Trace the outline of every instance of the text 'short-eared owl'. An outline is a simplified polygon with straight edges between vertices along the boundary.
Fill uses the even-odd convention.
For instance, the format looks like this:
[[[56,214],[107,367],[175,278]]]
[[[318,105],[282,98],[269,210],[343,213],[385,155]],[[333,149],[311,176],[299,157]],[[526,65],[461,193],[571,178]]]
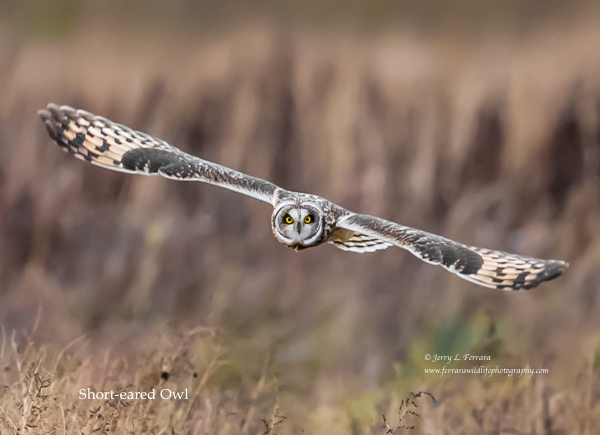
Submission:
[[[394,246],[406,249],[419,258],[431,264],[440,265],[462,278],[482,286],[506,290],[532,289],[544,281],[552,280],[562,274],[569,265],[564,261],[528,258],[497,251],[469,246],[432,234],[371,216],[353,213],[319,196],[289,191],[270,183],[188,154],[164,141],[83,111],[64,106],[51,105],[39,112],[51,137],[66,151],[80,159],[111,170],[149,175],[159,175],[176,180],[202,181],[242,193],[271,204],[274,208],[271,223],[274,235],[283,244],[298,251],[328,242],[341,249],[361,253],[379,250]]]

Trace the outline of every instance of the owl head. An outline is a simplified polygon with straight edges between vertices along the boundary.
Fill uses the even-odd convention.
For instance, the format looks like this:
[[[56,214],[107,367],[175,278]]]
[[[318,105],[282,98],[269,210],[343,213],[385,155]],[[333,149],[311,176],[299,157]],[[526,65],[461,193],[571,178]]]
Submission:
[[[272,216],[272,226],[274,234],[281,243],[297,251],[314,245],[320,238],[323,233],[323,213],[320,207],[316,204],[311,202],[304,201],[302,202],[285,202],[276,207]]]

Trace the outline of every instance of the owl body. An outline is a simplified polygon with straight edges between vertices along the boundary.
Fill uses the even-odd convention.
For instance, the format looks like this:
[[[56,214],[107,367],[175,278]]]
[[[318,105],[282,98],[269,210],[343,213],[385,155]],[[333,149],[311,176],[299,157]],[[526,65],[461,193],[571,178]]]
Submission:
[[[567,269],[568,263],[558,260],[542,260],[466,245],[449,239],[372,216],[351,212],[320,196],[285,190],[268,181],[245,174],[191,155],[162,140],[86,112],[51,104],[39,113],[52,139],[65,151],[80,159],[101,167],[121,172],[163,176],[175,180],[204,182],[226,188],[266,202],[273,206],[271,225],[273,233],[280,243],[296,251],[329,243],[340,249],[359,253],[372,252],[395,246],[405,249],[425,262],[443,267],[461,278],[486,287],[508,290],[530,289],[559,276]]]

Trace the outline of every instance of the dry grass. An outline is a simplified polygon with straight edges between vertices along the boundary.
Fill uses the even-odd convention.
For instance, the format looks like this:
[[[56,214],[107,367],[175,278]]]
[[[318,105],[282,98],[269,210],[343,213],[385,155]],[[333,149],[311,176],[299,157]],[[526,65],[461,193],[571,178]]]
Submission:
[[[0,362],[3,369],[3,387],[0,397],[0,430],[4,433],[174,433],[210,434],[253,433],[267,435],[279,433],[297,433],[288,424],[278,405],[274,404],[273,375],[265,364],[259,378],[254,381],[244,380],[233,383],[231,379],[232,362],[226,359],[227,350],[222,347],[217,332],[204,327],[179,331],[165,324],[146,334],[152,337],[150,342],[135,343],[135,356],[120,349],[104,349],[90,356],[93,339],[88,336],[80,336],[61,349],[50,343],[37,344],[34,332],[11,333],[9,337],[3,332]],[[421,417],[418,403],[424,395],[429,395],[435,404],[435,399],[428,393],[419,392],[402,400],[396,422],[391,426],[385,415],[381,415],[382,424],[372,424],[362,429],[374,434],[398,434],[415,428],[415,422]],[[150,393],[153,398],[136,398],[136,392]],[[342,434],[347,429],[338,422],[332,422]],[[321,409],[322,417],[335,410]],[[181,394],[181,399],[170,397],[173,392]],[[413,419],[410,426],[405,423],[410,415]]]
[[[0,355],[0,431],[8,433],[84,433],[314,434],[455,433],[592,434],[600,427],[599,397],[600,257],[600,64],[596,15],[591,13],[562,23],[546,21],[521,32],[501,28],[488,32],[417,32],[389,27],[377,32],[324,31],[306,27],[247,27],[217,32],[155,28],[151,32],[118,23],[107,29],[90,18],[77,20],[61,35],[25,35],[7,27],[0,31],[0,253],[0,324],[4,325]],[[327,246],[297,254],[278,245],[270,233],[268,206],[209,186],[111,173],[76,161],[52,146],[35,113],[49,102],[80,107],[162,137],[195,154],[295,189],[320,194],[349,209],[374,214],[473,244],[535,256],[565,259],[572,264],[566,275],[531,292],[505,293],[480,289],[397,250],[355,256]],[[519,376],[430,375],[423,370],[443,366],[426,361],[424,356],[457,354],[490,355],[489,367],[550,368],[550,375]],[[140,391],[164,388],[189,391],[189,400],[80,400],[81,389]],[[422,397],[403,416],[409,392],[430,392],[438,402]],[[464,361],[449,368],[474,367]]]

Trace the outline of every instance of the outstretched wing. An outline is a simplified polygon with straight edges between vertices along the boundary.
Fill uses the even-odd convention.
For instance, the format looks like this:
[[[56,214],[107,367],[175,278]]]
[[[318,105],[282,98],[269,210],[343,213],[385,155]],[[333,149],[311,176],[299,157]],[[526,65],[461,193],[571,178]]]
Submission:
[[[277,186],[270,182],[241,173],[220,165],[212,163],[186,153],[164,141],[86,112],[68,107],[49,104],[46,109],[38,113],[45,123],[50,136],[65,151],[80,159],[105,168],[122,172],[150,175],[160,175],[172,179],[190,181],[200,181],[220,186],[272,204]]]
[[[372,216],[356,214],[341,217],[336,227],[356,232],[408,250],[419,258],[429,263],[442,266],[462,278],[482,286],[506,290],[532,289],[544,281],[548,281],[558,277],[567,269],[568,265],[565,261],[529,258],[503,252],[469,246],[429,233],[401,225]]]
[[[328,241],[338,248],[344,250],[359,253],[365,253],[374,252],[378,250],[384,250],[394,245],[379,238],[347,230],[339,231],[339,230],[329,238]]]

